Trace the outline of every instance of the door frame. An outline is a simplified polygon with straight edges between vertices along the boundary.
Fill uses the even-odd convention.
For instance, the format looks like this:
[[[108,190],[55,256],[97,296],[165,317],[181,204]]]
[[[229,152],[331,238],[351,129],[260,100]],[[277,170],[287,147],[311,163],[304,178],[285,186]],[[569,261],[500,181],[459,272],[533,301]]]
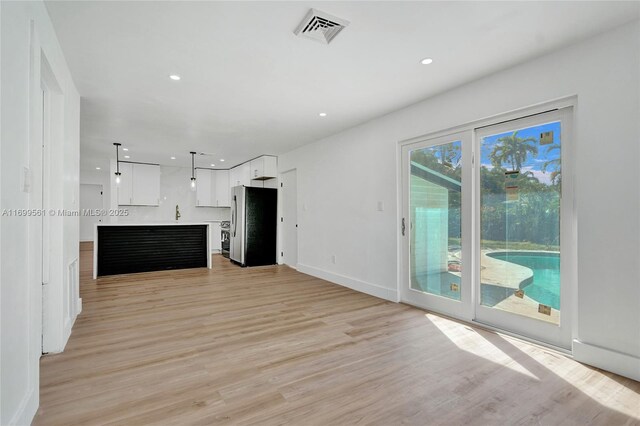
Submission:
[[[405,192],[403,176],[403,147],[422,141],[461,132],[470,131],[473,135],[473,144],[474,150],[472,160],[475,166],[476,129],[516,120],[543,113],[566,108],[571,108],[570,119],[573,127],[575,110],[578,106],[578,98],[575,94],[568,96],[489,116],[462,124],[438,130],[431,130],[419,136],[398,141],[396,150],[397,212],[396,228],[398,232],[397,260],[398,264],[397,279],[397,286],[398,302],[408,303],[402,300],[402,290],[405,280],[409,279],[410,270],[406,268],[408,259],[406,248],[409,235],[403,236],[401,231],[404,212],[404,205],[409,201],[405,197]],[[575,142],[571,141],[565,149],[562,160],[568,162],[562,166],[569,166],[570,173],[563,173],[563,184],[570,181],[571,190],[563,195],[564,204],[568,205],[567,219],[570,236],[568,242],[564,244],[563,253],[569,263],[567,268],[571,276],[562,284],[571,292],[570,301],[564,306],[569,306],[570,310],[568,314],[572,340],[578,336],[578,307],[577,303],[579,290],[577,282],[577,221],[575,193],[573,189],[575,178]],[[475,321],[475,302],[471,319],[454,315],[449,313],[433,311],[435,313],[451,317],[458,320],[509,335],[566,353],[572,353],[570,348],[556,346],[547,342],[499,328],[489,324]],[[475,273],[479,273],[478,259],[473,256],[471,268]],[[472,223],[474,236],[477,224]],[[474,275],[472,283],[478,279]],[[427,309],[422,306],[416,306],[420,308]],[[474,198],[474,207],[476,202]]]

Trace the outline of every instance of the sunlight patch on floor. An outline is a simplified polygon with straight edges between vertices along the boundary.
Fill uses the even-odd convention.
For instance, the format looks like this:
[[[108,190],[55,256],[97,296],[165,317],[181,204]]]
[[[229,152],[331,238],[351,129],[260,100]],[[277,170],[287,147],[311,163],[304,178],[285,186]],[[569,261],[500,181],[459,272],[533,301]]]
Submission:
[[[425,317],[435,326],[453,343],[460,349],[491,362],[507,368],[513,371],[527,376],[538,381],[538,377],[501,350],[493,345],[489,345],[483,344],[487,341],[470,327],[453,321],[430,314],[425,314]],[[474,331],[474,333],[470,335],[469,330]]]

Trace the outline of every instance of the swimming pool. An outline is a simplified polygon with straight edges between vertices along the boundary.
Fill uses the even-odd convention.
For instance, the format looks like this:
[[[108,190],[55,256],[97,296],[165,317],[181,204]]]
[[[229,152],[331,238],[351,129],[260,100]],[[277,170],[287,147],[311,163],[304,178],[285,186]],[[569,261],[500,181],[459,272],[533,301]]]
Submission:
[[[533,272],[533,281],[529,284],[522,288],[526,295],[540,303],[550,306],[555,309],[560,310],[560,254],[552,252],[530,252],[518,251],[508,252],[503,252],[487,253],[488,256],[501,260],[513,263],[530,268]]]

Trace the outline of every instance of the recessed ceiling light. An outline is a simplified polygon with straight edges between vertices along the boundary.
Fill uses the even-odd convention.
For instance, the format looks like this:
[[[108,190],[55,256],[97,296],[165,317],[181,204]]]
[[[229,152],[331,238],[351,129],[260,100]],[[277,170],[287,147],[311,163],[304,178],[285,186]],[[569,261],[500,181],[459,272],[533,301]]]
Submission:
[[[215,167],[215,164],[211,164],[211,167]]]
[[[123,151],[129,151],[129,149],[127,148],[123,148]]]
[[[222,162],[226,161],[224,159],[220,159],[221,163]]]
[[[96,170],[101,170],[101,168],[100,167],[96,167]]]
[[[169,76],[169,78],[175,81],[177,81],[181,79],[181,77],[179,75],[173,74]]]
[[[319,116],[322,117],[326,117],[327,115],[327,113],[323,112],[319,113]]]
[[[125,155],[124,157],[125,159],[129,159],[131,157],[129,155]]]
[[[420,61],[421,64],[426,65],[433,63],[433,59],[431,58],[425,58]]]
[[[176,158],[177,157],[173,156],[169,158],[172,160],[175,160]]]

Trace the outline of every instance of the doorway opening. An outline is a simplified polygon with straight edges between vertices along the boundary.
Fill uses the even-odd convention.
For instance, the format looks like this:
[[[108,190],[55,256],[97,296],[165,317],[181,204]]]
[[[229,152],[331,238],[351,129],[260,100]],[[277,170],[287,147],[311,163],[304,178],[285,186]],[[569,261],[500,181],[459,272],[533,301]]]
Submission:
[[[94,242],[94,235],[95,225],[102,222],[102,217],[99,213],[103,208],[103,189],[102,185],[96,184],[80,184],[79,202],[81,215],[80,216],[80,242]]]
[[[282,200],[282,214],[280,219],[282,228],[282,244],[280,254],[281,262],[293,268],[297,269],[298,259],[298,229],[297,206],[297,173],[295,168],[281,175],[280,187]]]

